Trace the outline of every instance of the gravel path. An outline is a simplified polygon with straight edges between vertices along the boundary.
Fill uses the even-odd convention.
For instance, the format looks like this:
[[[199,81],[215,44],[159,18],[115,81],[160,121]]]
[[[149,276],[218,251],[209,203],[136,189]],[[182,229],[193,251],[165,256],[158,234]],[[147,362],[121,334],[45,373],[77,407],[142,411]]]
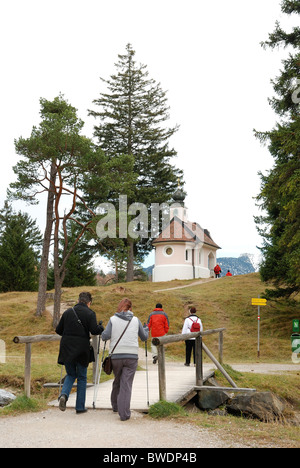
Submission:
[[[57,408],[51,409],[38,413],[29,413],[19,416],[0,418],[0,448],[134,448],[194,448],[243,448],[256,447],[255,443],[247,444],[240,442],[234,433],[232,439],[228,441],[228,434],[222,438],[221,433],[174,420],[154,420],[140,413],[133,411],[130,421],[121,422],[118,415],[109,410],[90,410],[84,414],[78,416],[72,408],[63,413]],[[241,364],[231,365],[235,369],[244,372],[267,373],[280,374],[290,371],[300,371],[300,365],[292,365],[255,363],[257,364]]]
[[[74,410],[68,410],[63,413],[57,409],[51,409],[40,413],[26,414],[16,417],[0,418],[0,448],[125,448],[194,448],[206,448],[247,447],[236,442],[232,444],[206,429],[198,428],[188,424],[184,424],[174,421],[154,420],[134,411],[130,420],[122,422],[117,415],[108,410],[90,410],[85,414],[77,415]]]

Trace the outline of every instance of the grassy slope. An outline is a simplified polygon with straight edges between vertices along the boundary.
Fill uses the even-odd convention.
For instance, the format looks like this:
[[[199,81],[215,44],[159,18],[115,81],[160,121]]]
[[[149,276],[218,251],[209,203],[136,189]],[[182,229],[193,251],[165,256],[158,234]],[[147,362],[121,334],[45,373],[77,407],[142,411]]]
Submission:
[[[251,306],[251,298],[263,293],[264,287],[257,273],[229,278],[224,278],[200,285],[171,291],[155,292],[155,290],[192,283],[187,281],[174,281],[170,283],[133,283],[121,284],[126,288],[125,295],[132,300],[134,312],[144,323],[157,302],[161,302],[170,319],[170,333],[180,333],[188,305],[192,305],[196,307],[205,329],[225,327],[224,344],[224,360],[229,363],[236,362],[255,361],[257,354],[257,307]],[[15,335],[29,335],[53,333],[50,314],[46,314],[41,318],[35,318],[34,313],[37,293],[8,293],[0,295],[0,338],[6,341],[8,354],[17,354],[24,351],[22,345],[13,345],[12,340]],[[261,361],[291,362],[291,347],[290,338],[292,331],[292,319],[299,317],[299,308],[284,303],[271,302],[265,307],[261,307]],[[106,287],[96,287],[88,288],[94,296],[93,308],[97,315],[106,325],[110,316],[115,312],[118,303],[124,296],[118,292],[118,286],[113,285]],[[42,343],[33,347],[33,353],[39,348],[39,354],[56,352],[57,344]],[[86,288],[72,288],[64,290],[63,301],[76,301],[78,293]],[[168,353],[181,359],[184,348],[181,344],[175,344],[167,348]],[[215,353],[217,350],[217,335],[205,338],[205,342]]]
[[[251,305],[251,298],[263,293],[265,287],[260,281],[258,273],[230,278],[225,278],[197,286],[171,291],[153,292],[158,289],[189,284],[193,281],[174,281],[170,283],[138,283],[122,284],[126,289],[125,295],[132,299],[135,313],[144,323],[157,301],[162,303],[170,319],[170,333],[180,333],[188,304],[196,306],[205,328],[227,327],[224,337],[224,361],[228,363],[257,361],[257,308]],[[0,364],[0,386],[22,394],[23,390],[25,345],[16,345],[11,341],[15,335],[30,335],[54,333],[50,314],[46,313],[41,319],[34,316],[37,293],[8,293],[0,295],[0,339],[5,340],[7,347],[7,364]],[[216,431],[230,440],[237,433],[239,439],[246,441],[250,440],[258,444],[275,443],[280,446],[299,447],[299,429],[272,424],[266,424],[232,417],[213,416],[202,412],[190,416],[186,421]],[[299,308],[287,304],[274,302],[261,309],[261,362],[284,362],[291,363],[291,348],[290,339],[293,318],[299,318]],[[34,411],[46,407],[48,401],[57,397],[57,390],[42,389],[43,382],[57,382],[60,376],[60,369],[57,365],[58,343],[42,343],[32,345],[32,393],[35,405]],[[247,373],[236,373],[232,376],[238,385],[256,388],[261,391],[270,390],[289,401],[299,410],[299,376],[295,372],[282,376],[265,376]],[[97,315],[98,320],[102,319],[105,325],[116,309],[118,303],[123,296],[118,291],[118,286],[112,285],[107,287],[66,289],[63,295],[63,301],[76,301],[80,291],[87,289],[91,291],[94,297],[93,308]],[[184,353],[184,344],[167,345],[167,354],[183,361]],[[217,336],[205,337],[205,343],[217,355]],[[23,410],[6,408],[0,410],[0,415],[13,414]],[[24,411],[30,411],[27,401]]]

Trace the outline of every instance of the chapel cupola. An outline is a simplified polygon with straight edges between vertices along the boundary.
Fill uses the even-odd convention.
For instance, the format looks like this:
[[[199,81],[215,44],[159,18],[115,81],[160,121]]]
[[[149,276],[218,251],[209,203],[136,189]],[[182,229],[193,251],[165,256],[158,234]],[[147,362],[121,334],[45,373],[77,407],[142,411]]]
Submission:
[[[182,188],[178,185],[177,189],[173,195],[173,202],[170,207],[170,220],[171,220],[176,216],[182,221],[187,221],[187,210],[184,203],[186,195]]]

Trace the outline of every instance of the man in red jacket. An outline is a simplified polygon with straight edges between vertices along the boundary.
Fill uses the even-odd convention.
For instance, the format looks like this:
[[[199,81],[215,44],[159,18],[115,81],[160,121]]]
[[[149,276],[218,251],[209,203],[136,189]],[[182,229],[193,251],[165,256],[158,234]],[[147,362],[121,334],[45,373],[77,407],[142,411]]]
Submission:
[[[169,327],[169,320],[167,314],[163,311],[162,304],[158,303],[153,311],[149,316],[147,323],[148,327],[151,332],[152,337],[159,337],[163,336],[168,333]],[[157,347],[151,343],[151,348],[153,356],[153,365],[157,362],[158,357],[157,356]]]

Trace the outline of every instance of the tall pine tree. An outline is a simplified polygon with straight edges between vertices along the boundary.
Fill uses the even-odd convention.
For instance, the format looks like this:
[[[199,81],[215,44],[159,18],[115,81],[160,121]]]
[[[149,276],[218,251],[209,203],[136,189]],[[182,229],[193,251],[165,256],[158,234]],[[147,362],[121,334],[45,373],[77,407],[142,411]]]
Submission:
[[[66,264],[76,245],[92,222],[95,214],[87,205],[83,197],[83,190],[84,180],[90,177],[92,173],[102,174],[105,166],[105,158],[102,151],[95,147],[91,140],[81,134],[84,123],[77,115],[77,110],[72,106],[60,95],[52,101],[41,99],[41,121],[39,127],[34,127],[29,138],[19,138],[15,143],[16,152],[22,157],[14,168],[14,172],[17,176],[17,181],[11,184],[9,194],[11,198],[24,199],[34,204],[38,203],[37,193],[48,193],[46,224],[40,273],[37,313],[39,316],[44,309],[46,296],[48,262],[50,242],[53,238],[53,255],[55,286],[53,324],[55,328],[60,318],[61,288],[66,272]],[[67,226],[69,222],[75,223],[79,227],[79,233],[76,239],[72,242],[68,239]],[[61,229],[64,237],[63,252],[59,254]],[[78,212],[79,202],[86,213],[85,220]]]
[[[178,129],[177,125],[169,128],[164,124],[169,118],[169,108],[167,102],[166,92],[162,90],[161,85],[150,78],[146,65],[138,64],[134,61],[135,52],[129,43],[126,48],[126,54],[118,56],[119,60],[116,64],[116,72],[108,80],[100,78],[107,88],[107,93],[100,93],[100,97],[92,102],[101,109],[97,110],[90,110],[89,114],[98,119],[94,134],[100,147],[110,159],[124,155],[134,156],[133,172],[139,176],[133,192],[128,198],[128,205],[135,202],[143,203],[150,208],[151,203],[161,203],[169,201],[177,186],[178,178],[182,179],[183,173],[172,164],[171,159],[176,155],[176,151],[169,146],[171,137]],[[128,236],[126,241],[128,253],[127,258],[127,281],[131,281],[133,277],[134,258],[139,254],[142,258],[151,248],[151,238],[137,241]]]
[[[256,218],[258,229],[264,240],[262,250],[264,259],[261,266],[260,271],[263,280],[273,282],[276,288],[275,290],[267,290],[269,297],[289,296],[300,291],[300,27],[294,27],[291,32],[286,33],[277,21],[275,30],[262,45],[271,48],[280,47],[289,48],[289,56],[283,61],[283,68],[277,78],[272,81],[276,95],[269,102],[281,119],[277,124],[275,128],[268,132],[256,132],[256,136],[264,143],[268,144],[269,150],[274,159],[274,167],[266,174],[261,174],[261,191],[257,198],[259,204],[266,214]],[[283,13],[290,14],[296,14],[299,21],[300,7],[300,1],[283,0],[281,6]]]

